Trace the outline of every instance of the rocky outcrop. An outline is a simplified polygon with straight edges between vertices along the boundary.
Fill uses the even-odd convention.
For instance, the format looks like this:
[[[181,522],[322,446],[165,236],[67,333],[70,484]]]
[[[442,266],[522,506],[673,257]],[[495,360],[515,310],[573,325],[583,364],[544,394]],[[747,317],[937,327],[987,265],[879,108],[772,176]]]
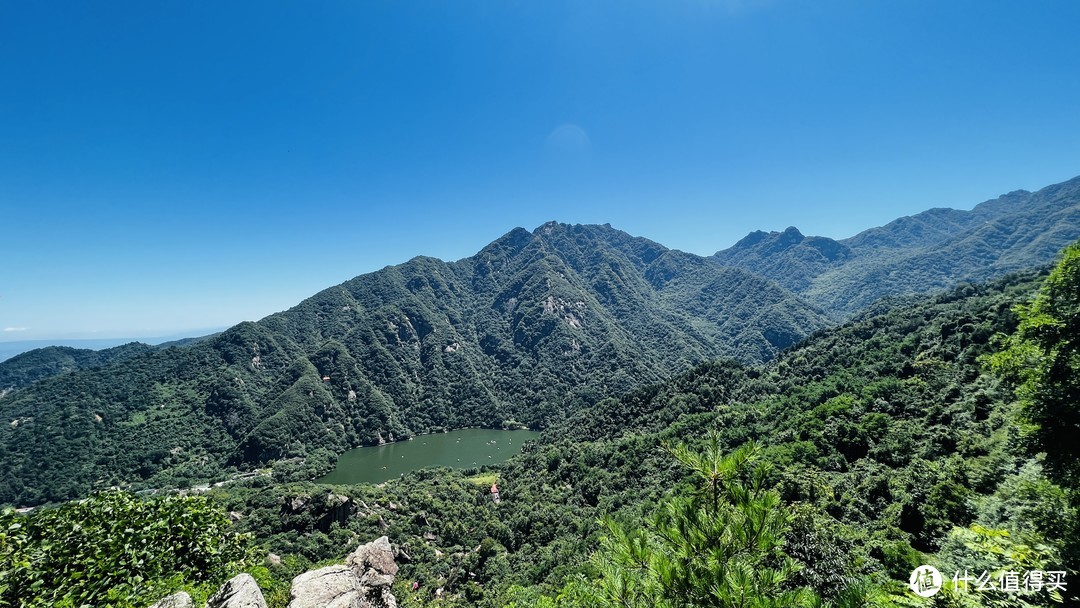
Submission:
[[[206,608],[268,608],[264,597],[257,583],[251,575],[245,573],[237,576],[225,583],[219,591],[209,599]]]
[[[383,536],[375,541],[361,546],[348,556],[344,565],[331,566],[302,574],[293,580],[288,608],[397,608],[396,597],[390,592],[398,567],[394,559],[394,551],[387,537]]]
[[[369,569],[374,569],[379,573],[393,577],[399,570],[394,558],[394,551],[387,536],[383,536],[370,543],[362,545],[346,558],[346,565],[352,566],[359,572],[364,572]]]
[[[374,541],[360,546],[346,558],[345,564],[330,566],[301,574],[292,580],[288,608],[397,608],[396,598],[390,590],[399,569],[395,561],[395,549],[390,543],[388,537],[384,536]],[[267,603],[255,580],[248,574],[240,574],[229,581],[209,599],[206,608],[267,608]],[[191,596],[181,591],[155,603],[149,608],[194,608]]]
[[[358,577],[350,566],[335,565],[304,573],[293,579],[288,608],[361,608],[362,594]]]
[[[291,525],[293,521],[305,521],[310,518],[315,520],[315,528],[327,533],[335,522],[341,525],[347,524],[348,519],[356,512],[356,505],[350,497],[331,493],[311,496],[305,494],[279,498],[281,520],[287,527]]]
[[[188,593],[184,592],[179,592],[177,593],[166,597],[152,605],[150,608],[194,608],[194,604],[192,599]]]

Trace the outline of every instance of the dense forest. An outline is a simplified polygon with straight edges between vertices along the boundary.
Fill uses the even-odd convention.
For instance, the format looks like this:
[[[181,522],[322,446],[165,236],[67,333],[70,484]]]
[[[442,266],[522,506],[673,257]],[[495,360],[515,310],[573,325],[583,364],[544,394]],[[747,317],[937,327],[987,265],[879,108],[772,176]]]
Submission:
[[[187,589],[198,602],[238,571],[253,573],[273,608],[284,608],[293,576],[340,559],[354,546],[386,534],[404,557],[394,591],[402,605],[576,608],[586,606],[1042,606],[1080,602],[1063,581],[1080,570],[1079,411],[1080,243],[1065,248],[1053,269],[1021,271],[989,282],[970,282],[1051,259],[1053,249],[1077,237],[1080,178],[1033,193],[1018,191],[966,211],[932,210],[838,242],[798,232],[753,233],[733,248],[705,259],[603,226],[544,225],[532,232],[517,228],[470,258],[451,263],[423,257],[324,290],[290,310],[201,339],[153,347],[136,343],[97,352],[53,346],[0,362],[0,413],[11,421],[0,434],[0,516],[0,606],[144,606],[172,590]],[[465,426],[538,428],[542,435],[501,466],[419,470],[379,485],[327,486],[313,483],[348,448]],[[946,574],[941,592],[925,602],[909,592],[907,577],[924,563]],[[975,590],[959,572],[984,573],[999,583]],[[1005,587],[1031,571],[1050,578],[1022,589]],[[196,497],[173,492],[205,483]],[[487,493],[494,482],[503,489],[498,502]],[[26,514],[10,507],[50,504]]]
[[[963,285],[948,293],[880,307],[840,328],[820,333],[763,368],[724,362],[706,364],[672,381],[601,402],[555,428],[498,472],[505,500],[496,508],[473,481],[480,473],[427,472],[378,488],[333,490],[353,498],[366,523],[336,527],[341,535],[387,530],[420,557],[405,572],[423,583],[417,594],[401,588],[401,596],[427,602],[437,588],[454,589],[464,605],[529,605],[542,601],[572,605],[604,605],[595,596],[581,601],[584,591],[618,585],[617,566],[629,539],[655,529],[656,506],[694,499],[701,480],[665,447],[688,443],[691,452],[705,448],[702,438],[712,436],[712,454],[734,454],[751,440],[758,445],[745,479],[775,491],[784,515],[778,542],[752,553],[772,565],[780,554],[793,561],[780,587],[832,602],[858,600],[896,606],[912,599],[904,583],[918,564],[936,563],[942,572],[966,569],[995,572],[1040,569],[1076,571],[1076,487],[1040,451],[1047,427],[1035,424],[1037,407],[1013,395],[1016,382],[996,360],[1010,350],[1000,336],[1013,335],[1027,344],[1030,322],[1050,306],[1024,308],[1045,278],[1027,273],[985,285]],[[296,529],[276,510],[289,485],[252,492],[238,489],[227,494],[230,507],[264,515],[276,530],[268,536],[271,549],[313,560],[332,555],[334,525],[319,533],[320,508],[312,507],[309,528]],[[1054,323],[1065,323],[1059,335],[1076,335],[1079,262],[1075,246],[1035,301],[1044,303],[1056,284]],[[1024,596],[1000,592],[975,595],[949,591],[937,599],[945,605],[1044,605],[1057,599],[1049,590]],[[323,490],[303,485],[292,491],[313,498]],[[612,528],[598,524],[605,517],[621,523]],[[706,601],[680,603],[672,605],[728,605]],[[469,548],[489,546],[487,559]],[[1066,378],[1076,379],[1076,358]]]
[[[220,513],[236,513],[236,531],[255,537],[254,563],[272,606],[285,606],[289,579],[312,565],[341,559],[355,542],[386,534],[409,556],[394,587],[401,605],[488,606],[736,606],[735,597],[756,597],[752,605],[928,605],[907,590],[908,575],[920,564],[933,564],[950,579],[932,602],[936,606],[1042,606],[1075,601],[1075,590],[1048,585],[1026,592],[954,588],[951,573],[965,570],[998,576],[1033,571],[1075,573],[1080,565],[1075,441],[1077,360],[1075,337],[1080,330],[1080,245],[1071,247],[1053,273],[1021,273],[987,284],[963,284],[946,293],[882,303],[839,328],[824,330],[782,353],[773,363],[750,366],[730,360],[703,364],[673,379],[602,400],[553,426],[503,466],[469,470],[427,469],[384,484],[331,487],[260,477],[213,490],[208,496]],[[494,504],[485,490],[497,478],[503,501]]]
[[[0,396],[27,387],[41,380],[85,369],[99,367],[153,351],[154,346],[134,342],[128,344],[99,350],[75,348],[64,346],[49,346],[22,353],[0,363]]]
[[[49,378],[0,398],[0,413],[9,423],[0,434],[0,502],[23,506],[76,498],[115,485],[148,488],[193,485],[273,461],[311,457],[448,428],[518,426],[542,427],[599,399],[659,381],[690,366],[722,355],[750,362],[763,361],[829,322],[823,315],[771,281],[602,226],[571,226],[549,223],[533,232],[516,229],[470,258],[452,263],[420,257],[320,292],[294,308],[254,323],[246,322],[196,344],[166,348]]]

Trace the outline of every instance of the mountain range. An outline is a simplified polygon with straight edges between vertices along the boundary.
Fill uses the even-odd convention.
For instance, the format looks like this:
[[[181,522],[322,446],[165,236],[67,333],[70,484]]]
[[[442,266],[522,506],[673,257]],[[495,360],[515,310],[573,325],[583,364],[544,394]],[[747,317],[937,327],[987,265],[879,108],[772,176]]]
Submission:
[[[794,226],[782,232],[752,232],[730,248],[718,252],[711,257],[723,265],[746,269],[766,277],[795,292],[836,320],[845,318],[883,297],[948,288],[959,282],[978,282],[1048,262],[1065,246],[1080,237],[1080,177],[1033,192],[1018,190],[982,203],[969,211],[936,208],[839,240],[816,236],[806,237]]]
[[[843,240],[804,236],[797,230],[752,233],[731,248],[706,258],[681,252],[603,225],[545,224],[532,231],[516,228],[469,258],[450,263],[423,256],[328,288],[288,310],[190,344],[160,348],[124,347],[124,356],[95,358],[58,353],[81,363],[28,369],[59,354],[29,353],[0,364],[9,393],[0,398],[0,414],[7,423],[0,432],[0,503],[33,504],[79,497],[98,487],[137,482],[153,485],[180,485],[215,477],[227,466],[245,468],[279,459],[312,456],[444,429],[471,426],[546,426],[604,398],[663,380],[697,363],[721,357],[759,363],[885,296],[926,291],[1049,263],[1064,245],[1080,237],[1080,182],[1079,178],[1032,193],[1017,191],[964,211],[934,209]]]

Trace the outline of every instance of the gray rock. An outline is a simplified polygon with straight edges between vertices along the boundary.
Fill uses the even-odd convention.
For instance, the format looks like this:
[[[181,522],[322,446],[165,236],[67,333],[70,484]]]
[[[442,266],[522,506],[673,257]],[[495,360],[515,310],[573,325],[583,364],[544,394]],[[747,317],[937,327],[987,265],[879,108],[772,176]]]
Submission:
[[[347,558],[345,563],[355,569],[358,575],[363,575],[369,568],[374,570],[379,574],[394,576],[398,571],[398,567],[394,559],[394,553],[387,536],[383,536],[373,542],[360,546],[351,554]]]
[[[287,608],[367,608],[367,604],[362,603],[362,590],[359,578],[351,567],[343,565],[334,565],[301,574],[293,579],[290,591],[290,602]]]
[[[251,575],[245,573],[237,576],[225,583],[214,596],[210,598],[207,604],[207,608],[268,608],[264,597],[256,582]]]
[[[345,564],[326,567],[305,573],[293,579],[291,587],[288,608],[397,608],[397,602],[390,589],[398,569],[394,559],[394,550],[385,536],[362,546],[347,557]]]
[[[394,576],[381,574],[370,568],[364,574],[359,577],[360,584],[365,587],[374,588],[389,588],[394,582]]]
[[[193,600],[188,593],[182,591],[166,597],[153,604],[150,608],[194,608]]]

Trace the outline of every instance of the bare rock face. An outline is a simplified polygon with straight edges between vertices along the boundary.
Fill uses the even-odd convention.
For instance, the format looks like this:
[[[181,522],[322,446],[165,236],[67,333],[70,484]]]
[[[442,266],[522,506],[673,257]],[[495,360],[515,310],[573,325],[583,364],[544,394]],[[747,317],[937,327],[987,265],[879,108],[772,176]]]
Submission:
[[[305,573],[293,579],[288,608],[397,608],[396,599],[390,590],[399,567],[394,560],[394,552],[387,537],[383,536],[375,541],[358,547],[346,560],[346,564],[327,567]]]
[[[194,608],[193,600],[188,593],[182,591],[166,597],[153,604],[150,608]]]
[[[268,608],[264,597],[254,578],[245,573],[237,576],[225,583],[217,593],[208,600],[207,608]]]
[[[301,574],[293,579],[290,594],[290,602],[287,608],[363,608],[367,605],[362,603],[360,579],[348,565],[334,565]]]
[[[351,566],[361,574],[372,568],[379,574],[394,576],[398,571],[398,567],[394,559],[394,552],[387,537],[383,536],[370,543],[362,545],[346,558],[346,565]]]

